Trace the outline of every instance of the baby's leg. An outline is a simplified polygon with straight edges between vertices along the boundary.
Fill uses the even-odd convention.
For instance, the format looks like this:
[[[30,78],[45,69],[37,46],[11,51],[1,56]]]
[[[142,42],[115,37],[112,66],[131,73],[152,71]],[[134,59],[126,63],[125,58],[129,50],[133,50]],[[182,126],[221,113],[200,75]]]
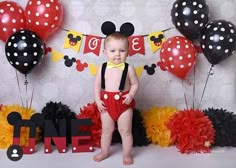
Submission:
[[[112,138],[112,136],[114,129],[114,122],[113,120],[107,112],[105,113],[101,113],[102,130],[101,139],[101,152],[94,156],[94,160],[98,162],[99,162],[109,157],[109,150]]]
[[[129,109],[122,113],[118,120],[118,129],[120,133],[122,139],[123,153],[123,163],[124,165],[128,165],[133,164],[133,158],[131,152],[133,144],[132,127],[132,121],[133,113],[132,109]]]

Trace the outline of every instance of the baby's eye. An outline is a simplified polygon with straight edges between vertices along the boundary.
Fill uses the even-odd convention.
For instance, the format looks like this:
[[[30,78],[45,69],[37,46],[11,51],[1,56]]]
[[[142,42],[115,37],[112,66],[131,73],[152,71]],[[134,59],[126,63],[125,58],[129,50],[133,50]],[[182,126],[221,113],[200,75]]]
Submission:
[[[125,52],[125,50],[120,50],[120,52]]]
[[[110,50],[110,52],[115,52],[115,50]]]

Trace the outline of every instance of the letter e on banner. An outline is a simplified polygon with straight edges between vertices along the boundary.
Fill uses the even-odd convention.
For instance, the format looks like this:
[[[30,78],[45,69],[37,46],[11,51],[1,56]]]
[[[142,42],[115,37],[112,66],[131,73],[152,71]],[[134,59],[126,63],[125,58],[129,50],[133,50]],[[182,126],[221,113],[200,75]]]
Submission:
[[[137,53],[139,53],[143,55],[145,55],[144,39],[144,37],[142,36],[130,36],[129,39],[129,56],[131,56]]]

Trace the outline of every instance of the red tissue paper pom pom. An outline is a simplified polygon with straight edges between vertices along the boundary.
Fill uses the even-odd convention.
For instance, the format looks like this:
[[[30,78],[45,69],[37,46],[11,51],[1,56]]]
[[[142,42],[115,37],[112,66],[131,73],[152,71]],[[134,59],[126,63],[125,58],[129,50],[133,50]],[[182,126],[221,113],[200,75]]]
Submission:
[[[215,131],[213,127],[213,125],[210,119],[200,110],[196,110],[190,109],[191,110],[186,110],[180,111],[172,116],[172,117],[167,124],[168,127],[171,131],[171,138],[174,144],[175,142],[178,149],[179,149],[181,153],[187,153],[185,154],[194,153],[199,153],[203,152],[208,153],[210,152],[210,147],[214,142]]]
[[[84,131],[89,131],[91,132],[92,140],[93,138],[93,143],[95,147],[100,147],[101,144],[100,143],[102,128],[101,122],[100,113],[97,107],[96,103],[88,103],[87,106],[84,106],[83,109],[80,109],[80,113],[76,116],[78,119],[83,119],[88,118],[92,119],[92,123],[94,123],[90,126],[84,126],[80,129]]]

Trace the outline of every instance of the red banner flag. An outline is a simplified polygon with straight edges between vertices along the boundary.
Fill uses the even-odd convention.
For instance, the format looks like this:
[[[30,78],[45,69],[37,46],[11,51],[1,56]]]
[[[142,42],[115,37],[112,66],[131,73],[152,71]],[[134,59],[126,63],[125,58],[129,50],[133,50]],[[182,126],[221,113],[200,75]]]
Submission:
[[[129,56],[131,56],[137,53],[139,53],[145,55],[145,50],[144,41],[144,37],[142,36],[130,36],[129,39]]]
[[[87,35],[86,37],[84,50],[84,54],[87,53],[91,52],[97,55],[98,56],[99,56],[101,45],[102,37],[90,35]]]

